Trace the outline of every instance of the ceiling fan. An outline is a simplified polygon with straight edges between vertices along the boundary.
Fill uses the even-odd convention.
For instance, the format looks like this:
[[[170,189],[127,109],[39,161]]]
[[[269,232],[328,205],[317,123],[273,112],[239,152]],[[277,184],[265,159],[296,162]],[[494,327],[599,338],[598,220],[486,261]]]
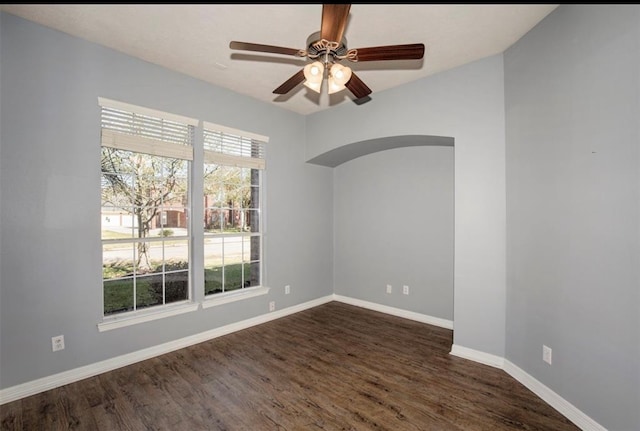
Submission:
[[[347,88],[357,99],[368,96],[372,91],[349,67],[342,65],[341,61],[346,60],[351,62],[423,59],[425,47],[422,43],[383,46],[348,49],[346,40],[343,36],[351,4],[323,4],[321,24],[321,30],[308,36],[306,49],[299,49],[235,41],[231,41],[229,45],[231,49],[288,55],[307,58],[312,61],[274,90],[273,94],[286,94],[301,83],[319,93],[326,74],[329,95]]]

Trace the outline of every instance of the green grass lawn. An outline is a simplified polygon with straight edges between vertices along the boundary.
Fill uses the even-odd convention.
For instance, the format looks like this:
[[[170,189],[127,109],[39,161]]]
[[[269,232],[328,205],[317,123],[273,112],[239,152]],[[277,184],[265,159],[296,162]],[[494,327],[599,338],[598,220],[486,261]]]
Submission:
[[[139,309],[157,305],[163,304],[163,289],[165,298],[164,304],[188,299],[188,270],[166,273],[164,279],[164,287],[162,274],[157,274],[146,276],[141,276],[136,278],[136,308]],[[104,311],[105,315],[133,310],[133,278],[130,277],[113,280],[104,280]]]
[[[104,280],[104,315],[133,310],[133,278],[124,278],[126,279],[108,280]],[[150,277],[138,278],[136,285],[136,303],[138,308],[146,307],[163,303],[161,298],[156,298],[152,289]]]
[[[133,269],[132,265],[114,263],[103,267],[104,287],[104,314],[106,315],[133,310],[134,303],[133,298]],[[220,266],[205,269],[205,295],[222,292],[222,273],[224,269],[225,283],[224,291],[232,291],[242,288],[242,263]],[[154,275],[136,276],[136,305],[138,309],[162,304],[162,275],[158,273]],[[188,298],[188,281],[187,270],[174,273],[166,274],[165,294],[167,298],[166,303],[174,302]],[[186,269],[186,262],[172,264],[170,269]],[[244,263],[245,278],[249,277],[251,263]],[[156,265],[152,265],[155,271],[159,270]]]
[[[222,265],[217,267],[209,268],[205,268],[205,295],[222,292],[222,273],[223,269]],[[225,285],[224,292],[240,289],[242,286],[242,263],[235,264],[224,266]],[[250,264],[245,262],[244,266],[245,274],[245,278],[247,278],[250,270]]]

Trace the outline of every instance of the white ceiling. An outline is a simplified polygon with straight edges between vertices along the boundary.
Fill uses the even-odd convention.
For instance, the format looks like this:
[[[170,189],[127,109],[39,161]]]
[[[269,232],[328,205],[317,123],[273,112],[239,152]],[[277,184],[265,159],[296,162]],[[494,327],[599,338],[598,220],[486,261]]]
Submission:
[[[301,84],[286,95],[277,96],[271,92],[305,65],[305,59],[290,56],[231,50],[228,43],[233,40],[299,49],[305,49],[308,35],[320,30],[322,9],[321,4],[90,4],[50,5],[4,4],[1,10],[165,67],[304,115],[344,103],[352,103],[353,96],[346,90],[329,97],[324,91],[320,96]],[[373,91],[369,103],[375,103],[376,93],[415,80],[502,52],[519,39],[558,5],[540,4],[491,5],[487,4],[352,4],[345,34],[349,48],[416,43],[425,43],[424,60],[382,61],[348,64]]]

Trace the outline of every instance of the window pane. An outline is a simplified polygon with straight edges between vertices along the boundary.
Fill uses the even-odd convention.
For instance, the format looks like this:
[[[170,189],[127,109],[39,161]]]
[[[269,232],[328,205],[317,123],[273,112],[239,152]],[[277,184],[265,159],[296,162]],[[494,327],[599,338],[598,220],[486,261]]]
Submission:
[[[134,267],[135,245],[131,243],[112,243],[103,245],[103,279],[105,280],[124,277],[133,275]]]
[[[182,206],[166,206],[161,208],[160,208],[155,217],[155,225],[158,227],[156,235],[162,237],[183,236],[187,235],[187,215]]]
[[[104,304],[104,314],[106,315],[134,310],[133,309],[133,277],[120,278],[122,279],[105,280],[103,284]]]
[[[210,191],[217,193],[216,196],[204,194],[205,205],[204,224],[206,233],[215,234],[224,233],[229,234],[254,232],[260,234],[259,187],[259,171],[247,168],[223,167],[213,170],[209,164],[208,170],[211,174],[209,181]],[[205,239],[205,295],[230,291],[261,284],[260,276],[261,272],[260,235],[251,236],[239,235]],[[220,180],[220,185],[213,180]],[[221,206],[216,207],[214,203]]]
[[[248,206],[249,208],[258,209],[259,207],[260,202],[259,195],[259,187],[257,186],[251,186],[250,191],[250,203]]]
[[[223,282],[223,274],[222,267],[223,263],[222,244],[222,238],[205,238],[204,242],[205,294],[219,293],[222,292]]]
[[[261,284],[260,279],[260,262],[252,262],[245,265],[245,287],[259,286]]]
[[[249,261],[254,262],[252,261],[257,261],[261,260],[261,250],[260,245],[261,237],[259,236],[251,236],[249,241],[250,245]]]
[[[127,206],[131,205],[131,198],[134,192],[134,178],[131,174],[115,173],[111,173],[103,172],[101,179],[101,195],[102,205],[123,206]]]
[[[165,303],[170,303],[188,299],[188,270],[183,270],[165,274]]]
[[[104,173],[116,173],[129,174],[135,171],[134,162],[135,153],[129,151],[116,149],[112,148],[102,147],[101,152],[101,171]]]
[[[245,210],[245,227],[244,232],[259,232],[260,228],[259,211],[257,210]]]
[[[223,215],[223,233],[233,233],[244,232],[248,230],[247,219],[247,214],[244,210],[238,207],[227,209],[222,211]]]
[[[238,237],[235,236],[231,237],[223,237],[224,249],[224,264],[228,265],[242,262],[243,246],[243,237]]]
[[[163,275],[161,274],[147,275],[136,278],[136,308],[139,309],[162,304],[163,302]]]
[[[251,169],[250,171],[250,175],[251,179],[250,184],[254,186],[259,186],[260,172],[260,170],[258,169]]]
[[[237,193],[237,185],[232,183],[225,183],[221,186],[222,192],[222,207],[227,208],[233,208],[236,203],[238,199],[236,199]]]
[[[175,178],[176,183],[168,192],[168,196],[164,200],[165,205],[169,204],[173,206],[182,207],[186,207],[189,202],[187,190],[188,178]]]
[[[245,263],[245,287],[256,286],[261,285],[260,274],[260,236],[252,236],[246,238],[246,242],[244,248],[243,262]]]
[[[208,164],[204,164],[204,174],[203,191],[205,195],[211,195],[216,197],[219,199],[222,199],[220,186],[222,182],[220,175],[219,165]]]
[[[157,235],[159,227],[157,224],[156,216],[159,212],[159,207],[141,206],[136,206],[132,207],[133,215],[133,226],[134,236],[137,238],[144,238]]]
[[[103,205],[101,211],[101,237],[103,240],[108,239],[113,239],[134,238],[134,223],[133,212],[131,208],[108,206]]]
[[[246,263],[250,261],[250,254],[251,248],[250,237],[246,236],[245,237],[241,237],[242,245],[242,263]]]
[[[242,288],[244,283],[243,276],[243,266],[240,262],[239,264],[225,265],[224,270],[224,291],[229,291],[236,290]]]
[[[176,172],[168,172],[171,174],[164,179],[164,183],[166,195],[163,199],[165,205],[169,204],[172,206],[181,207],[185,207],[189,204],[188,195],[188,171],[181,166]]]
[[[178,178],[187,179],[187,171],[188,165],[187,160],[166,158],[162,157],[158,157],[158,162],[161,169],[157,169],[161,176],[165,178]],[[179,188],[181,186],[178,184],[174,185]]]
[[[189,249],[187,240],[171,240],[163,242],[164,250],[165,268],[165,272],[189,269]]]
[[[243,237],[224,237],[224,291],[236,290],[243,287],[244,283],[244,274],[242,261],[245,238]]]
[[[218,266],[214,266],[205,268],[205,295],[223,292],[223,269],[222,265]]]
[[[223,214],[221,210],[213,208],[205,208],[205,212],[204,225],[205,232],[214,233],[220,233],[222,230],[222,220]]]
[[[241,180],[240,184],[244,187],[249,187],[252,183],[252,174],[251,176],[252,169],[248,168],[237,168],[239,169],[239,173]]]
[[[239,172],[240,168],[232,166],[218,166],[218,173],[220,180],[226,183],[231,183],[235,182],[235,179],[239,177]]]
[[[144,241],[136,244],[135,252],[136,266],[136,274],[141,275],[163,273],[163,255],[162,242],[148,242]]]

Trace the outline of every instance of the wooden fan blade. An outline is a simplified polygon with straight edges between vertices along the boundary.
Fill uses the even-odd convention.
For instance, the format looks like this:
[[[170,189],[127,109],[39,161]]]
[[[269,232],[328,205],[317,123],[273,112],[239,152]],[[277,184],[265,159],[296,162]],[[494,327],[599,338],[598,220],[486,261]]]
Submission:
[[[261,52],[280,54],[287,55],[299,56],[300,50],[297,49],[268,45],[251,43],[235,41],[231,41],[229,45],[230,48],[236,50],[241,50]]]
[[[365,61],[394,60],[420,59],[424,57],[425,46],[421,43],[416,44],[394,45],[385,46],[358,48],[356,58],[358,62]]]
[[[356,74],[352,72],[351,78],[345,85],[354,96],[358,99],[366,96],[372,93],[372,91]]]
[[[323,4],[321,27],[321,38],[334,42],[341,42],[349,13],[351,4]]]
[[[286,94],[294,88],[305,80],[304,69],[302,69],[294,75],[273,91],[274,94]]]

